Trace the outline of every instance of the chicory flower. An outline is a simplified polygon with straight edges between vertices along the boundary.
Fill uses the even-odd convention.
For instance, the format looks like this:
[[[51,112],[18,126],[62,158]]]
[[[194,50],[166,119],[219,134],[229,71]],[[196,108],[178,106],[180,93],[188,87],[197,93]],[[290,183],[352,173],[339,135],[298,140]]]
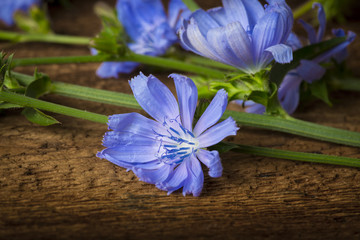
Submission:
[[[41,1],[42,0],[2,0],[0,4],[0,20],[2,20],[6,25],[10,26],[14,24],[14,21],[13,16],[15,12],[19,10],[26,11],[32,6],[35,5],[39,5]]]
[[[194,12],[190,17],[190,21],[184,21],[179,33],[182,44],[186,49],[203,56],[235,67],[247,73],[252,74],[257,72],[267,67],[269,63],[273,60],[280,63],[289,63],[292,59],[292,51],[291,47],[285,44],[291,31],[293,23],[293,16],[291,10],[284,0],[266,0],[269,4],[264,8],[258,0],[223,0],[223,7],[218,7],[205,11],[201,9]]]
[[[179,25],[179,21],[190,15],[190,12],[181,0],[171,0],[169,4],[169,16],[166,15],[164,8],[160,0],[118,0],[116,6],[119,21],[121,22],[126,32],[131,40],[128,46],[130,50],[138,54],[156,56],[165,54],[169,47],[178,41],[176,34],[177,26]],[[101,65],[97,71],[97,75],[104,78],[114,77],[116,78],[121,73],[130,73],[140,64],[133,62],[106,62]]]
[[[220,177],[222,173],[221,160],[217,151],[209,151],[204,149],[219,142],[229,135],[235,135],[238,129],[235,122],[231,117],[217,124],[227,105],[227,93],[220,89],[193,129],[193,121],[198,97],[196,86],[192,80],[184,76],[176,74],[169,75],[174,79],[179,104],[169,89],[154,76],[146,76],[141,73],[129,82],[135,97],[142,108],[155,120],[149,119],[137,113],[110,115],[108,125],[111,130],[104,135],[103,144],[107,148],[98,153],[98,157],[107,159],[115,164],[133,171],[140,180],[154,185],[160,189],[170,193],[182,187],[184,196],[189,193],[199,197],[203,186],[204,177],[200,162],[208,166],[210,177]]]
[[[281,84],[278,91],[278,98],[283,108],[291,115],[296,109],[299,103],[300,93],[300,86],[303,80],[304,81],[311,83],[322,78],[326,71],[326,69],[320,65],[333,59],[339,63],[345,60],[347,53],[346,47],[354,40],[356,36],[353,32],[349,31],[346,36],[345,31],[341,29],[334,29],[333,34],[337,37],[347,37],[346,41],[340,44],[334,48],[322,54],[311,60],[301,60],[299,67],[291,71],[286,75]],[[319,27],[317,31],[309,24],[301,20],[299,21],[307,32],[308,38],[310,44],[315,44],[323,41],[326,25],[326,16],[322,5],[318,3],[314,3],[313,8],[318,7],[318,13]],[[261,114],[265,112],[265,106],[249,101],[244,105],[249,108],[246,109],[247,112]],[[287,42],[292,46],[294,50],[301,48],[302,46],[296,35],[291,34]],[[242,100],[237,103],[242,103]]]

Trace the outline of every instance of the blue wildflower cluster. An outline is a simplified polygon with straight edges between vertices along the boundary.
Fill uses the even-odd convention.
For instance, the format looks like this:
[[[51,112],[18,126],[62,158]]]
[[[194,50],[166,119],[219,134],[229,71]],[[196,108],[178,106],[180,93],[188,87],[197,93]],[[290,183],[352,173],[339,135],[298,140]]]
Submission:
[[[165,54],[169,47],[178,41],[176,31],[179,26],[181,20],[189,16],[190,12],[181,0],[172,0],[169,2],[168,15],[167,15],[161,2],[161,0],[118,0],[116,6],[118,18],[130,39],[128,46],[130,50],[138,54],[156,56]],[[97,69],[97,75],[104,78],[114,77],[117,78],[119,73],[131,73],[139,64],[135,62],[105,62]]]

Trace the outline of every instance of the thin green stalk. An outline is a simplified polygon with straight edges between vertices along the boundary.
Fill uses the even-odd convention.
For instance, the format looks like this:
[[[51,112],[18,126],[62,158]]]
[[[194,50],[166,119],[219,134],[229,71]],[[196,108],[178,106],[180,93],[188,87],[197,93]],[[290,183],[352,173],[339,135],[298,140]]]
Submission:
[[[192,0],[182,0],[185,5],[189,8],[189,10],[193,12],[200,8],[196,2]]]
[[[353,146],[360,147],[360,133],[324,126],[295,119],[294,118],[286,119],[271,116],[229,111],[225,111],[223,118],[224,119],[230,116],[234,118],[238,124],[283,132],[302,136],[325,141]],[[54,82],[52,92],[66,96],[110,104],[138,109],[140,108],[134,97],[132,95],[84,87],[76,85]],[[24,85],[28,85],[31,81],[30,77],[29,75],[27,81],[25,75],[13,72],[12,74]]]
[[[317,1],[315,0],[311,0],[307,2],[302,5],[293,11],[293,13],[294,19],[298,19],[299,18],[307,12],[311,10],[312,8],[313,3]]]
[[[98,89],[86,87],[78,85],[59,82],[54,81],[52,84],[50,93],[56,94],[64,96],[71,97],[84,100],[97,102],[115,105],[125,107],[136,109],[141,109],[140,105],[138,104],[133,95],[117,92]],[[16,78],[21,84],[26,86],[30,84],[34,79],[35,77],[15,72],[11,72],[12,76]]]
[[[21,33],[5,31],[0,31],[0,39],[2,40],[6,40],[14,42],[42,42],[57,43],[64,44],[85,45],[89,45],[91,38],[86,37],[70,36],[65,35],[49,34],[39,34],[25,33]]]
[[[38,109],[61,114],[68,116],[74,117],[91,121],[106,124],[108,120],[108,117],[104,115],[89,112],[77,109],[56,104],[40,100],[9,92],[0,91],[0,101],[3,101],[27,107],[37,108]]]
[[[153,66],[161,67],[176,70],[188,72],[205,76],[221,79],[224,77],[225,73],[219,70],[213,69],[184,62],[172,59],[130,53],[125,56],[114,57],[102,55],[90,56],[76,56],[54,57],[28,58],[20,58],[12,60],[12,67],[21,66],[52,64],[80,63],[98,62],[113,61],[129,61],[136,62]]]
[[[239,69],[235,68],[235,67],[218,62],[210,59],[198,56],[187,54],[185,57],[185,61],[191,63],[197,64],[210,67],[213,67],[226,70],[239,71]]]
[[[358,147],[360,147],[360,133],[325,126],[313,123],[308,122],[293,118],[285,119],[266,115],[262,115],[239,112],[231,111],[225,111],[225,112],[222,118],[224,119],[230,116],[238,123],[242,125],[255,127],[278,131],[306,137],[320,140],[335,143]]]
[[[360,79],[356,78],[344,78],[340,79],[332,79],[330,82],[331,87],[335,89],[345,90],[352,91],[360,91]]]
[[[244,145],[240,145],[236,144],[236,148],[230,149],[232,151],[260,156],[277,158],[291,160],[308,162],[312,162],[326,164],[340,165],[345,166],[356,167],[360,167],[360,159],[346,157],[326,155],[324,154],[320,154],[306,153],[289,151],[270,148],[252,146]]]

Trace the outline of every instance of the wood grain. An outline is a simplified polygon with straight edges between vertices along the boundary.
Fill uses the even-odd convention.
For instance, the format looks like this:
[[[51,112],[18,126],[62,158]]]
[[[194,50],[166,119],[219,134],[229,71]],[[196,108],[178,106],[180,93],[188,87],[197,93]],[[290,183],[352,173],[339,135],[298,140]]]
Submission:
[[[184,197],[177,191],[169,196],[151,185],[138,181],[135,175],[107,161],[94,156],[102,147],[100,142],[107,126],[58,115],[53,115],[63,124],[49,127],[40,127],[26,121],[19,111],[4,111],[0,117],[0,239],[215,239],[360,239],[360,169],[297,162],[231,153],[222,154],[222,159],[224,170],[223,177],[216,179],[208,177],[205,169],[205,183],[202,195],[198,198],[190,196]],[[237,136],[232,141],[251,145],[272,147],[282,149],[356,157],[360,157],[360,149],[310,140],[285,134],[246,127],[242,127]],[[338,92],[333,95],[336,104],[331,108],[320,102],[316,102],[299,110],[295,117],[326,125],[360,132],[360,93]],[[94,73],[99,64],[38,66],[39,71],[48,73],[53,80],[61,81],[117,91],[131,92],[127,82],[128,76],[124,75],[119,79],[98,79]],[[99,30],[100,24],[92,12],[93,1],[74,1],[75,9],[51,9],[54,29],[58,33],[91,36]],[[47,56],[88,54],[88,48],[36,43],[20,44],[9,47],[0,42],[0,48],[15,53],[15,57]],[[104,114],[125,113],[133,110],[118,107],[76,100],[58,96],[45,96],[46,100]],[[360,69],[358,40],[351,47],[350,67],[359,75]],[[154,72],[173,90],[173,85],[166,77],[166,73],[156,73],[157,69],[145,68],[144,73]],[[16,70],[26,73],[32,73],[35,67],[23,67]],[[357,21],[346,26],[356,30]]]

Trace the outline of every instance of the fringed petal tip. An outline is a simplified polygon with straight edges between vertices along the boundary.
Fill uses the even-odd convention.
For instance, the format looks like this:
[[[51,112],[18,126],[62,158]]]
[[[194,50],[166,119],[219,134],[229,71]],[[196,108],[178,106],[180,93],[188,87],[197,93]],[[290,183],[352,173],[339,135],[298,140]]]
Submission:
[[[270,52],[273,56],[275,61],[282,64],[289,63],[293,60],[293,51],[291,47],[284,44],[277,44],[266,49],[264,50]]]

